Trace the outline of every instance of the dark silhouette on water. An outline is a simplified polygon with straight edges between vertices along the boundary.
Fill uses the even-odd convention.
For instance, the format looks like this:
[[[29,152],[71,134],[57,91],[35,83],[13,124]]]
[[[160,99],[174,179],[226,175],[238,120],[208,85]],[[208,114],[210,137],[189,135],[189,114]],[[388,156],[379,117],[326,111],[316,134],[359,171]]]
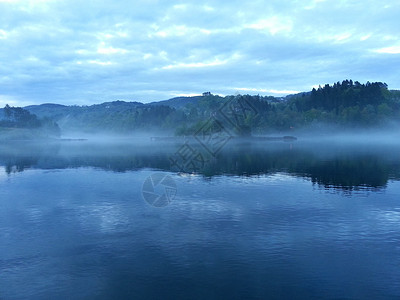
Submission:
[[[223,149],[217,157],[207,162],[202,169],[198,170],[194,173],[207,177],[223,175],[232,176],[262,176],[283,173],[308,179],[315,183],[326,187],[349,191],[360,188],[385,188],[389,179],[400,180],[400,158],[397,154],[400,150],[400,146],[359,145],[347,146],[329,144],[279,143],[269,143],[267,148],[262,143],[233,143]],[[88,142],[76,142],[72,141],[67,143],[55,142],[47,144],[29,143],[16,143],[0,146],[0,166],[4,166],[7,173],[20,172],[30,168],[41,169],[60,169],[86,167],[100,168],[116,172],[124,172],[148,168],[165,171],[177,172],[171,165],[170,158],[177,150],[179,143],[165,143],[156,147],[150,141],[147,145],[125,144],[96,144]]]

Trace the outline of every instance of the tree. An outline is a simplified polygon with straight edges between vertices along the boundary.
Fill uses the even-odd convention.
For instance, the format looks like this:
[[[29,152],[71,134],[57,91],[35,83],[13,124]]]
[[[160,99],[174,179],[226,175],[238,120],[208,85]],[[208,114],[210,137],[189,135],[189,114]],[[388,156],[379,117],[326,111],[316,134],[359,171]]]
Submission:
[[[4,113],[7,120],[7,124],[11,127],[26,128],[30,127],[31,128],[35,128],[41,126],[41,123],[37,116],[24,109],[20,107],[11,107],[7,104],[4,108]]]
[[[7,104],[6,105],[4,108],[4,113],[6,118],[9,119],[12,117],[12,111],[11,107]]]

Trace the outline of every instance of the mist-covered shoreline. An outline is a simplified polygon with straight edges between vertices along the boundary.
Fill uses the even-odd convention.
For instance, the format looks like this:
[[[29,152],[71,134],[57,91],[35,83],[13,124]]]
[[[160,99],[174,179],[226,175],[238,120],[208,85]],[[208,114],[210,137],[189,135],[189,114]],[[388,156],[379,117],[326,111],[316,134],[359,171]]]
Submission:
[[[239,95],[222,97],[208,92],[201,96],[189,97],[180,97],[158,102],[148,103],[116,101],[88,106],[69,106],[53,104],[34,105],[23,108],[6,107],[0,111],[0,140],[11,128],[37,128],[37,123],[41,122],[52,129],[51,137],[80,138],[103,136],[111,139],[126,138],[133,136],[186,136],[223,134],[234,137],[295,135],[321,138],[350,132],[387,131],[387,134],[400,128],[400,92],[389,90],[385,83],[378,82],[362,84],[356,81],[346,80],[306,92],[281,98],[255,95]]]

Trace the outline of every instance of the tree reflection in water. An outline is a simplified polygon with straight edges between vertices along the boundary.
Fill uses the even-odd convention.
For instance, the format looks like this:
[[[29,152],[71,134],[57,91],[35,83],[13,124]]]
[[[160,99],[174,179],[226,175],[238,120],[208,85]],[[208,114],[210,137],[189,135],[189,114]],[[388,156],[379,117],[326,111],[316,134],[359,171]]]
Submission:
[[[229,176],[260,176],[284,173],[294,176],[308,179],[313,183],[328,189],[334,189],[349,192],[360,189],[366,189],[377,190],[385,188],[389,180],[400,180],[400,146],[386,145],[358,144],[312,143],[296,142],[292,144],[279,142],[249,143],[235,142],[224,148],[215,159],[210,159],[198,173],[206,178],[222,175]],[[147,168],[158,170],[174,172],[169,159],[180,145],[176,143],[161,143],[153,142],[139,143],[135,142],[95,143],[86,141],[76,142],[72,141],[68,142],[55,141],[48,144],[15,142],[0,146],[0,166],[4,166],[6,171],[10,175],[16,172],[22,172],[27,169],[60,169],[86,167],[91,167],[118,172],[132,171]]]

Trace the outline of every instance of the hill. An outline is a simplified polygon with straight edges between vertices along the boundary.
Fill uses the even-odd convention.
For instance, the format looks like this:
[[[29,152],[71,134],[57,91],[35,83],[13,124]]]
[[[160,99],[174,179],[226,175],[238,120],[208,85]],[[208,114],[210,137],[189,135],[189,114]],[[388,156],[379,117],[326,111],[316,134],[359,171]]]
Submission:
[[[60,136],[60,129],[55,122],[48,118],[41,119],[27,110],[19,107],[11,107],[7,104],[2,111],[0,117],[0,140],[19,140],[53,138]]]
[[[156,106],[162,105],[172,107],[170,108],[180,109],[184,108],[187,104],[195,105],[201,100],[203,96],[193,96],[191,97],[178,97],[172,98],[172,99],[148,103],[151,105],[158,105]]]
[[[25,109],[39,118],[46,118],[58,124],[63,132],[75,131],[91,133],[99,132],[120,133],[125,134],[137,131],[152,130],[163,131],[180,135],[188,135],[193,134],[207,125],[209,133],[226,129],[234,134],[246,135],[251,133],[262,134],[274,131],[285,132],[306,128],[318,128],[322,124],[326,124],[339,130],[346,128],[368,128],[382,126],[392,122],[400,122],[400,91],[389,90],[385,83],[378,82],[362,84],[356,81],[346,80],[332,84],[327,84],[311,91],[287,96],[283,98],[243,95],[221,97],[210,93],[205,93],[201,96],[187,97],[178,97],[163,101],[148,103],[117,101],[87,106],[68,106],[56,104],[29,105]]]

